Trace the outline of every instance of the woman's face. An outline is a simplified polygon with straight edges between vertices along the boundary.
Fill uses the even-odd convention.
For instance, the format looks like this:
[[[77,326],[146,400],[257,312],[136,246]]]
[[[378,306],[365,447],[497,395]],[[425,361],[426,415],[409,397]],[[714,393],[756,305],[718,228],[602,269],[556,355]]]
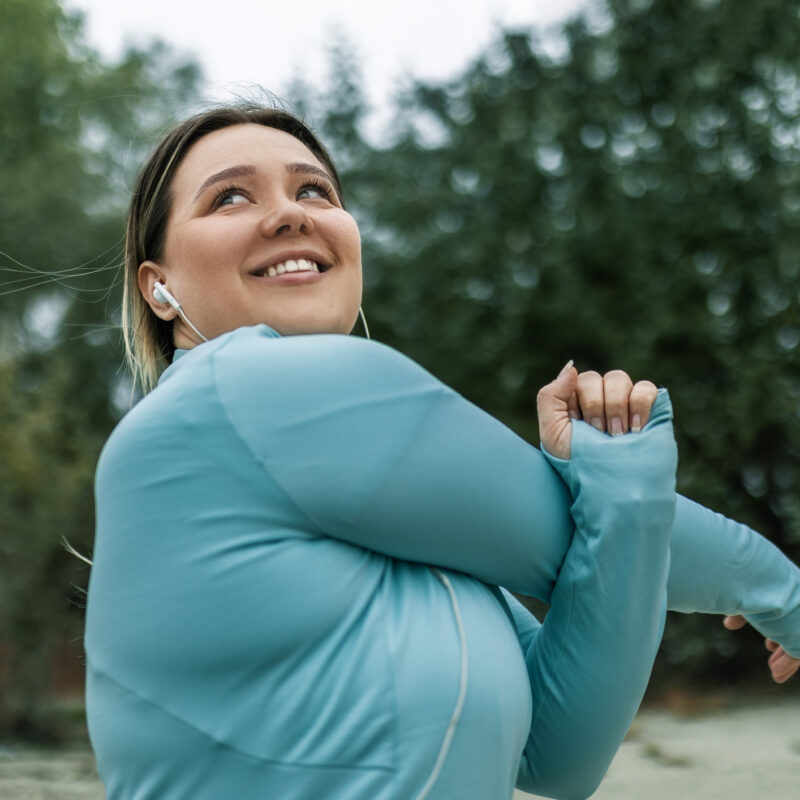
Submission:
[[[172,201],[163,256],[159,262],[146,261],[139,267],[139,286],[154,311],[164,319],[174,319],[174,339],[176,347],[192,347],[198,339],[168,305],[153,301],[153,284],[160,279],[179,301],[188,317],[208,339],[242,326],[266,323],[284,335],[307,333],[348,333],[355,323],[361,299],[361,260],[359,231],[353,218],[342,208],[325,167],[297,138],[276,129],[249,123],[227,127],[204,136],[192,146],[177,169],[171,187]]]

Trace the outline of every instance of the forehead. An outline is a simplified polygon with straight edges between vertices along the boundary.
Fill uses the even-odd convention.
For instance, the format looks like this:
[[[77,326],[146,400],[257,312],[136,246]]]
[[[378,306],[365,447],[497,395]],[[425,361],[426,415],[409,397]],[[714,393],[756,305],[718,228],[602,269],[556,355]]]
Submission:
[[[193,144],[176,170],[173,185],[176,198],[182,198],[188,193],[193,193],[206,177],[233,165],[246,164],[255,166],[257,170],[267,172],[297,161],[305,161],[325,169],[325,167],[303,143],[293,136],[283,131],[258,124],[247,123],[232,126],[209,133]]]

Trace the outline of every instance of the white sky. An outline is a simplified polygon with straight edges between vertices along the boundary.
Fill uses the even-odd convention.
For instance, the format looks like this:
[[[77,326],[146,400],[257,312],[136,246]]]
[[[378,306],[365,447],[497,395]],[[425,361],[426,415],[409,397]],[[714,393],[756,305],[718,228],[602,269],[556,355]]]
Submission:
[[[342,31],[354,42],[362,65],[368,97],[375,108],[386,107],[400,77],[410,72],[421,78],[445,79],[456,74],[490,42],[497,27],[547,25],[562,20],[587,4],[588,0],[334,0],[284,0],[275,3],[270,0],[62,0],[65,7],[85,10],[88,41],[108,58],[119,56],[123,42],[158,36],[179,49],[193,54],[204,66],[208,82],[204,93],[208,99],[221,99],[257,83],[280,95],[291,78],[300,72],[313,82],[323,76],[325,46],[333,31]]]

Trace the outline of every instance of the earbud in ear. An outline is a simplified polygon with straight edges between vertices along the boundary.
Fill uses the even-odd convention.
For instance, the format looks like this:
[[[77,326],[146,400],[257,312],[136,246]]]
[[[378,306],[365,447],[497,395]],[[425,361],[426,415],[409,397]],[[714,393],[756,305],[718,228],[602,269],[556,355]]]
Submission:
[[[153,292],[154,299],[158,302],[172,305],[173,304],[169,301],[174,299],[166,289],[163,283],[159,282],[155,282]]]
[[[156,281],[153,287],[153,296],[156,302],[168,304],[177,312],[180,317],[202,341],[209,341],[193,324],[186,315],[177,299],[171,293],[161,281]]]

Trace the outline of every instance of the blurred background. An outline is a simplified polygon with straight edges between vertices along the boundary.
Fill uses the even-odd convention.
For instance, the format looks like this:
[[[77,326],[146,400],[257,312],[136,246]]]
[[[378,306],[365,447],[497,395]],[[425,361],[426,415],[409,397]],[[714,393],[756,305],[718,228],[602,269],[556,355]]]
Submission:
[[[478,3],[474,21],[460,4],[421,5],[372,3],[385,14],[374,35],[359,27],[359,4],[340,3],[344,23],[312,10],[291,24],[265,3],[243,15],[245,4],[231,3],[229,27],[198,3],[138,3],[146,18],[126,22],[121,5],[41,0],[0,0],[0,689],[0,739],[51,742],[82,735],[82,627],[89,568],[63,550],[62,538],[90,556],[93,538],[92,474],[104,440],[135,398],[123,362],[120,325],[122,231],[128,195],[139,165],[162,129],[212,100],[260,96],[259,84],[305,115],[331,149],[364,240],[365,305],[373,336],[400,349],[536,444],[535,393],[571,357],[581,369],[620,367],[669,387],[676,411],[680,492],[758,529],[796,560],[800,560],[800,77],[800,8],[783,0],[617,0],[546,4]],[[726,632],[718,618],[675,615],[669,620],[652,685],[651,700],[732,691],[787,692],[769,684],[762,641],[754,631]]]

